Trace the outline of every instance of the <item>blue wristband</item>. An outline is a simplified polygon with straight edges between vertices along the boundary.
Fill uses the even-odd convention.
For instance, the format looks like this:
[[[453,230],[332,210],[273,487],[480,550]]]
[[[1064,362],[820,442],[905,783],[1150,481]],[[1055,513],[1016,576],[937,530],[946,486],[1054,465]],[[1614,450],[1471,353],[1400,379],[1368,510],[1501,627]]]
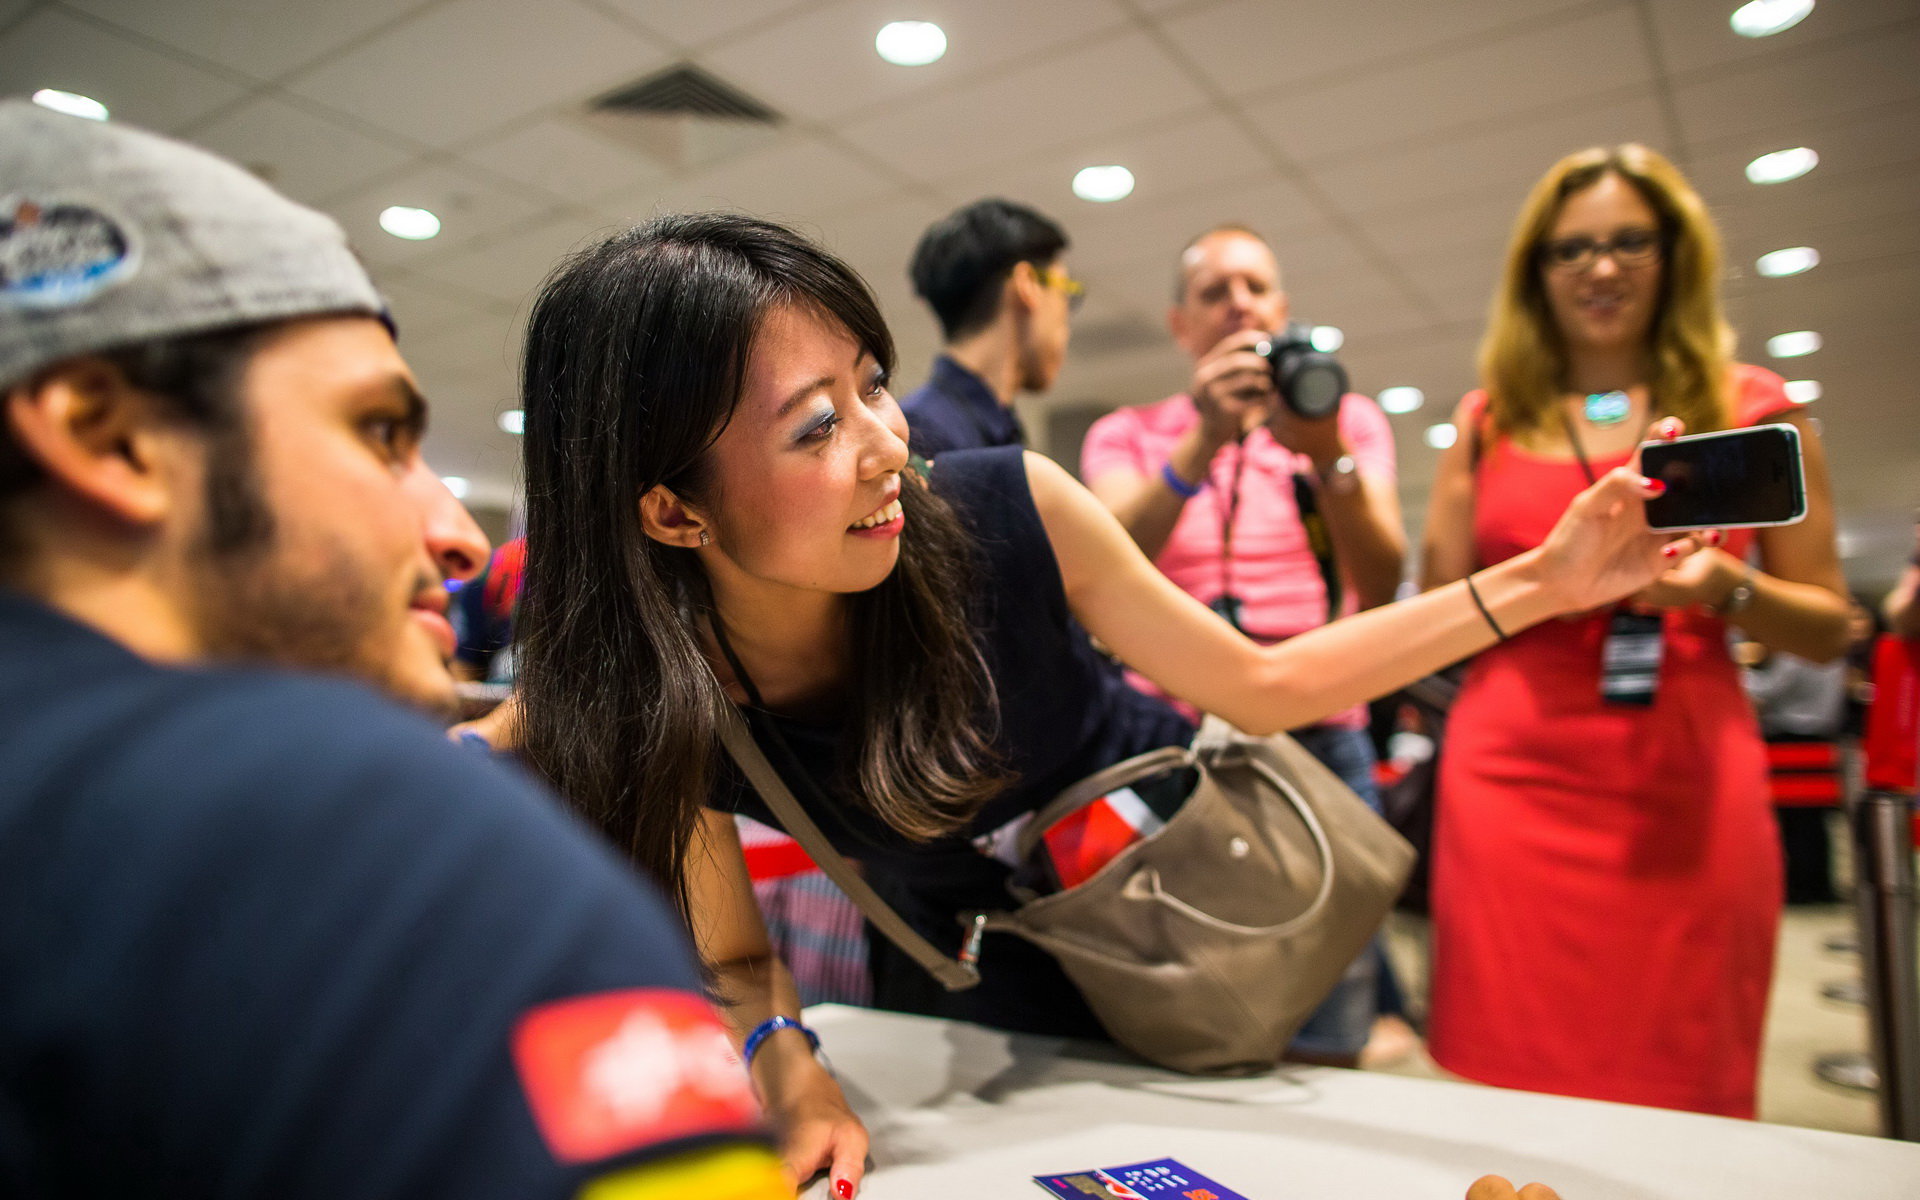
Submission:
[[[1170,462],[1163,464],[1161,471],[1162,481],[1176,494],[1185,499],[1193,499],[1206,485],[1205,480],[1190,485],[1175,472]]]
[[[743,1046],[742,1057],[749,1067],[762,1042],[772,1034],[782,1029],[791,1028],[800,1031],[808,1040],[811,1048],[817,1051],[821,1042],[816,1033],[800,1022],[786,1016],[776,1015],[760,1023],[747,1035]]]

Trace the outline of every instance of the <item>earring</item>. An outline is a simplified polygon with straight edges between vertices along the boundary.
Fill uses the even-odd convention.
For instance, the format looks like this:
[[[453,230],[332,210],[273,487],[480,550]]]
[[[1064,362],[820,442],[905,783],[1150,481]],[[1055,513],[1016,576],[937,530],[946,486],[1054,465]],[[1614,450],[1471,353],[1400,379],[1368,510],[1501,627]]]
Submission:
[[[712,543],[712,539],[709,531],[703,528],[698,533],[698,544],[702,547],[709,547]]]

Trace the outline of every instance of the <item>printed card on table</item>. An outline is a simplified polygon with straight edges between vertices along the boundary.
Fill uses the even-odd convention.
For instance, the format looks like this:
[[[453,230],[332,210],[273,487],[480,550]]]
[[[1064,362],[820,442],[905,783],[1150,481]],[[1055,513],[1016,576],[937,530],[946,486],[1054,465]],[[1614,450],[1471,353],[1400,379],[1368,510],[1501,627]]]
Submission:
[[[1091,1197],[1106,1200],[1249,1200],[1243,1194],[1219,1183],[1173,1159],[1165,1158],[1126,1165],[1038,1176],[1033,1180],[1051,1194],[1064,1200],[1087,1200]]]

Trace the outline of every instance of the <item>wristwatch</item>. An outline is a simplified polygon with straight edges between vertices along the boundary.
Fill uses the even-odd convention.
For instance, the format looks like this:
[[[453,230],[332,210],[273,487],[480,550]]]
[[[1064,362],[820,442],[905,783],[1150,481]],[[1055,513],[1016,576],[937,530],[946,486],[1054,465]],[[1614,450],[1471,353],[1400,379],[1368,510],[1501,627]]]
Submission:
[[[1318,478],[1323,488],[1333,494],[1348,494],[1357,490],[1359,486],[1356,460],[1350,455],[1341,455],[1328,466],[1318,471]]]

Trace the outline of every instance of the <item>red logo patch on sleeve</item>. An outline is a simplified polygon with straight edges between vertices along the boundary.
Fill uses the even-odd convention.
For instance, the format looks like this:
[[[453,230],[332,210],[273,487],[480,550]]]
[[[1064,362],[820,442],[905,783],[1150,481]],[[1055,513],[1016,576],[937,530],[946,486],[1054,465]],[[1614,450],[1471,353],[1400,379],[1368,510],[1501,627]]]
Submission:
[[[669,989],[632,989],[574,997],[537,1006],[523,1014],[512,1034],[512,1052],[536,1125],[558,1161],[585,1162],[701,1133],[756,1131],[761,1116],[747,1074],[711,1007],[697,995]]]

